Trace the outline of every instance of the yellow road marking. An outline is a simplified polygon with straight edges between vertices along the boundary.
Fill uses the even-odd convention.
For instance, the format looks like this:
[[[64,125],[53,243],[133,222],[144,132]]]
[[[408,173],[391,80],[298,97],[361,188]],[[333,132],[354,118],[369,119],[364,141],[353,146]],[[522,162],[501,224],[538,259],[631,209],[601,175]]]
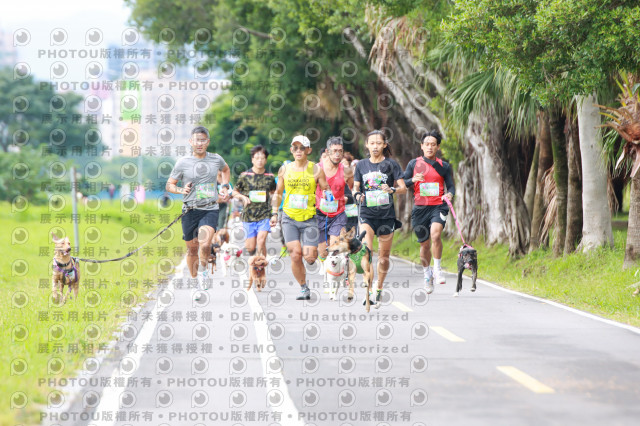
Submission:
[[[430,326],[430,330],[434,331],[446,339],[452,342],[465,342],[465,340],[449,331],[443,327],[437,326]]]
[[[536,393],[555,393],[555,390],[547,386],[525,373],[515,367],[511,366],[498,366],[497,369],[514,380],[521,384],[530,390]]]
[[[404,312],[413,312],[413,310],[409,307],[402,303],[397,301],[393,301],[395,302],[392,302],[392,305]]]

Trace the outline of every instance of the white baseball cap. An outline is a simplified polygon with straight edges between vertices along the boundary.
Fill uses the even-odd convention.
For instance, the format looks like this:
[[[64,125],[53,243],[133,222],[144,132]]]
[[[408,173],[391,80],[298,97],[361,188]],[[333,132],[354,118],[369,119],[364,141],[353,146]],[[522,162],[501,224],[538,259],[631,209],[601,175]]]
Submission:
[[[291,143],[292,147],[293,145],[293,144],[297,142],[301,143],[304,147],[310,147],[310,141],[306,136],[302,135],[298,135],[294,137]]]

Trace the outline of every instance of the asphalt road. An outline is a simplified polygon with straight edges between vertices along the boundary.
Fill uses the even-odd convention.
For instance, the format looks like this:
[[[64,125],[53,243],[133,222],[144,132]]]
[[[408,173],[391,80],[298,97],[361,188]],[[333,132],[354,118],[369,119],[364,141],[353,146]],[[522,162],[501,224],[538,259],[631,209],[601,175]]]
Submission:
[[[51,407],[43,414],[43,424],[82,425],[417,425],[633,425],[640,419],[640,330],[609,322],[479,281],[477,293],[470,293],[467,277],[460,298],[452,298],[456,279],[453,274],[429,296],[424,291],[420,270],[405,261],[393,260],[381,308],[367,313],[362,305],[365,290],[357,284],[355,301],[348,303],[342,290],[337,301],[330,300],[315,266],[308,267],[312,301],[296,301],[300,287],[293,281],[288,257],[269,267],[267,288],[263,292],[245,291],[244,263],[237,263],[238,273],[223,278],[220,268],[202,302],[194,302],[193,291],[182,286],[186,268],[181,264],[169,286],[158,291],[157,298],[140,309],[123,327],[109,355],[89,362],[73,387],[65,388],[64,405]]]

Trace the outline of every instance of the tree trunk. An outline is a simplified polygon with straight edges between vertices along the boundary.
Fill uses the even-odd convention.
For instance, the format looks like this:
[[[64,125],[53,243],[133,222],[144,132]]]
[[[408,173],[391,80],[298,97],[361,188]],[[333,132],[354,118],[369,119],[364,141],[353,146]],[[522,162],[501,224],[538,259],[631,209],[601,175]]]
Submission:
[[[540,236],[542,224],[545,213],[544,198],[543,194],[544,188],[544,173],[552,166],[553,161],[550,132],[547,111],[539,111],[537,119],[537,132],[536,136],[539,147],[538,169],[537,171],[536,186],[531,224],[531,235],[529,251],[535,250],[541,246],[547,246],[548,241],[544,240],[540,242]]]
[[[567,186],[568,176],[567,153],[565,135],[564,133],[565,121],[559,109],[553,108],[550,115],[550,128],[554,166],[554,179],[556,187],[556,203],[557,209],[556,213],[555,228],[553,247],[553,253],[557,258],[563,254],[566,235],[567,215],[567,194],[568,190]]]
[[[467,142],[465,160],[460,165],[458,172],[462,188],[458,190],[457,206],[460,211],[460,216],[466,238],[472,240],[483,231],[486,244],[505,243],[509,245],[510,256],[517,256],[525,253],[529,239],[530,221],[522,195],[516,190],[517,186],[506,162],[502,124],[490,110],[483,116],[474,115],[470,116],[465,138]]]
[[[564,255],[569,254],[574,252],[581,236],[582,222],[582,184],[580,170],[580,166],[581,162],[578,129],[578,124],[576,120],[567,116],[566,128],[568,167],[567,215],[567,228],[564,249]]]
[[[583,221],[582,240],[578,249],[587,252],[605,245],[613,248],[613,239],[610,210],[607,201],[607,173],[602,154],[602,141],[597,127],[601,122],[598,108],[594,105],[597,101],[595,95],[578,98],[577,109],[580,148],[582,163],[582,193]]]
[[[388,58],[377,54],[379,49],[374,46],[371,51],[367,52],[363,44],[357,37],[353,29],[348,27],[343,30],[343,34],[351,43],[358,54],[364,59],[370,61],[370,68],[377,76],[381,84],[393,95],[395,104],[402,112],[402,116],[406,119],[412,128],[421,132],[436,129],[440,131],[443,136],[445,135],[444,128],[439,119],[429,108],[432,98],[425,88],[425,81],[433,82],[439,78],[432,72],[421,72],[419,67],[415,66],[412,58],[404,54],[407,50],[402,50],[400,46],[394,46],[393,50],[387,50]],[[441,82],[432,85],[438,90],[446,90],[446,86]],[[401,49],[400,54],[395,48]]]
[[[634,178],[631,179],[630,202],[629,216],[625,254],[623,265],[623,270],[637,265],[637,261],[640,257],[640,173],[637,173]]]
[[[533,159],[530,169],[529,175],[527,181],[525,193],[524,197],[524,201],[529,215],[530,221],[533,217],[533,210],[536,188],[536,182],[538,166],[539,150],[540,146],[538,140],[536,142]]]

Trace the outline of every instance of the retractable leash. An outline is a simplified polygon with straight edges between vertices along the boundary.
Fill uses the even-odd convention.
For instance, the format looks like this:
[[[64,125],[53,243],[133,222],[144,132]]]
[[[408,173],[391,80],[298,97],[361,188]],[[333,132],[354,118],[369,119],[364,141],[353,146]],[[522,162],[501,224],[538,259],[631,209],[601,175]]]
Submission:
[[[452,204],[448,198],[447,197],[443,197],[451,211],[455,221],[455,223],[464,246],[472,248],[474,248],[466,243],[462,234],[461,227],[454,209]]]

